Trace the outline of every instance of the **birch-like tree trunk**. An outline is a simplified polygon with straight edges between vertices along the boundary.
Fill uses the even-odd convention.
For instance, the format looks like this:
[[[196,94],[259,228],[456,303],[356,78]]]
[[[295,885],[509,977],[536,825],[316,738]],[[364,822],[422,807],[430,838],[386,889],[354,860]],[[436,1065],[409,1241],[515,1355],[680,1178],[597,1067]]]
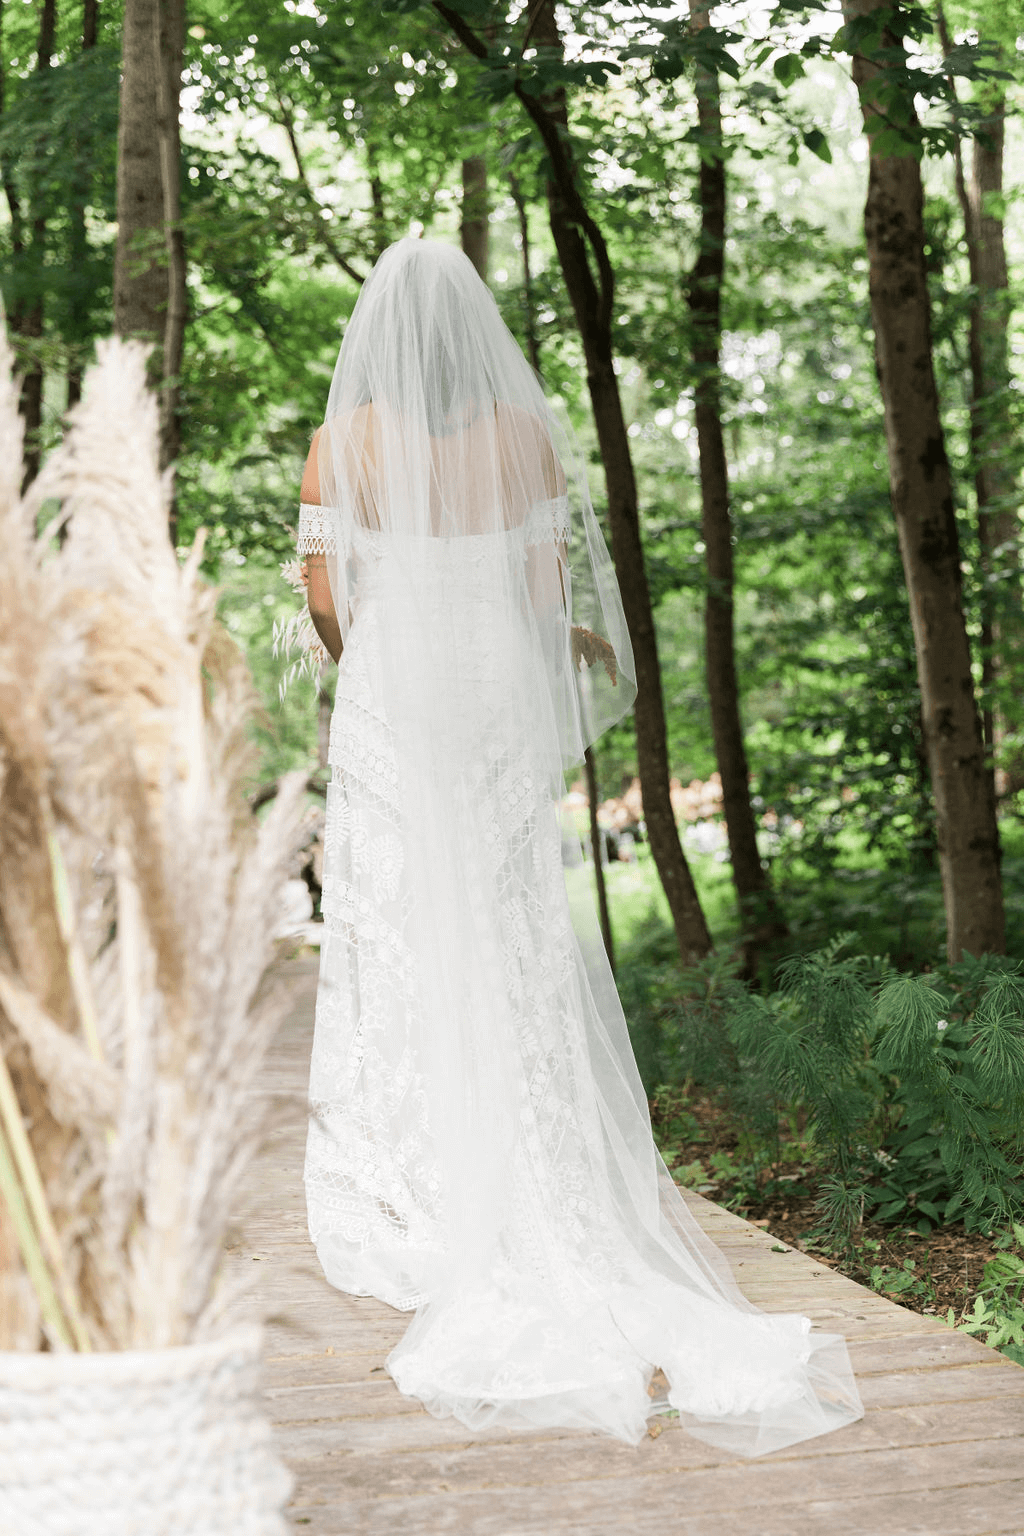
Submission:
[[[725,442],[722,428],[720,392],[721,305],[725,266],[726,218],[726,175],[719,81],[716,72],[699,67],[696,82],[699,151],[698,202],[701,222],[697,257],[689,278],[687,295],[692,331],[692,351],[695,373],[695,411],[702,499],[702,534],[706,560],[705,641],[706,677],[716,758],[721,778],[733,882],[739,906],[747,972],[755,972],[759,948],[787,930],[777,910],[759,853],[739,703],[735,657],[733,529]],[[689,0],[691,26],[696,30],[710,25],[710,0]]]
[[[875,144],[882,122],[873,104],[886,64],[857,53],[853,67],[870,148],[865,225],[877,366],[884,408],[892,500],[911,609],[926,747],[935,805],[937,839],[947,924],[948,957],[1004,951],[1005,937],[999,842],[992,782],[986,764],[963,608],[959,542],[934,371],[924,248],[923,195],[919,162],[911,155],[880,154]],[[847,24],[885,8],[885,0],[842,0]],[[899,41],[884,33],[883,50],[899,49]]]

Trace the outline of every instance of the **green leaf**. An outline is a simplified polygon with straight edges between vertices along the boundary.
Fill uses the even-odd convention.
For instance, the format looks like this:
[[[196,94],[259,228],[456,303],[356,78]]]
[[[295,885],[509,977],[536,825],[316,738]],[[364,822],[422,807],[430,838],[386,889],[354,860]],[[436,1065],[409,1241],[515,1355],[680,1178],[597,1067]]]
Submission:
[[[824,133],[816,127],[803,132],[803,140],[805,147],[826,164],[832,164],[832,153],[827,139]]]
[[[773,63],[773,72],[776,78],[785,89],[791,86],[795,80],[804,77],[805,73],[802,59],[796,54],[783,54]]]

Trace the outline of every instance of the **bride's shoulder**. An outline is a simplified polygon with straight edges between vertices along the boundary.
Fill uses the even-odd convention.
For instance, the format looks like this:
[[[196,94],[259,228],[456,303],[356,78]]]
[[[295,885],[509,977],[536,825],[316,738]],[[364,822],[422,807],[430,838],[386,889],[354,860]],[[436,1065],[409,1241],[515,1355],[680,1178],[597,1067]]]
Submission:
[[[496,402],[496,418],[501,438],[509,448],[524,447],[532,453],[551,451],[551,438],[547,423],[528,408],[509,402]]]
[[[330,414],[323,427],[318,428],[314,440],[327,428],[330,438],[360,435],[371,425],[374,419],[374,407],[372,401],[367,401],[358,405]]]

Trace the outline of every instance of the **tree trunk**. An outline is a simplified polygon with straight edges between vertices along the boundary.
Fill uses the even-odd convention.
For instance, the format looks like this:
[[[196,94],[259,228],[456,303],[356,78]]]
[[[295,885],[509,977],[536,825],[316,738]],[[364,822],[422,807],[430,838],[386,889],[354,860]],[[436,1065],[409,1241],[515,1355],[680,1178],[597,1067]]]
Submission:
[[[374,255],[377,260],[391,242],[385,205],[383,183],[377,168],[375,152],[367,148],[367,159],[370,176],[370,185]]]
[[[487,164],[484,156],[472,156],[462,160],[462,216],[460,230],[462,250],[469,257],[482,280],[486,281],[488,276],[488,248],[489,244]]]
[[[671,802],[667,736],[654,622],[641,542],[637,490],[614,364],[612,334],[614,275],[603,235],[583,204],[568,144],[565,92],[560,88],[543,99],[531,95],[517,79],[513,91],[538,130],[547,152],[551,178],[548,184],[549,221],[566,287],[574,310],[586,360],[588,385],[600,453],[605,473],[613,558],[633,647],[637,687],[634,717],[645,820],[651,851],[667,898],[683,963],[690,963],[709,953],[712,942],[679,837]],[[562,47],[552,0],[530,0],[524,21],[532,43],[561,55]],[[487,44],[472,31],[464,16],[439,0],[433,0],[434,7],[472,54],[484,61],[490,56]],[[597,281],[589,265],[588,249],[599,268]]]
[[[12,343],[16,347],[15,338],[20,334],[26,303],[25,290],[27,286],[29,261],[25,237],[25,218],[18,186],[14,176],[10,157],[5,155],[2,161],[3,187],[9,210],[11,236],[11,257],[9,269],[9,301],[7,307],[7,324]],[[0,119],[6,109],[6,64],[3,27],[6,16],[6,0],[0,0]]]
[[[162,385],[160,399],[161,464],[164,468],[178,459],[181,445],[180,416],[180,382],[187,314],[186,265],[181,213],[181,186],[180,96],[185,34],[185,0],[161,0],[156,41],[158,65],[158,126],[163,212],[163,228],[166,246],[168,294],[163,339]],[[172,541],[177,516],[172,509]]]
[[[584,208],[566,145],[567,111],[564,90],[543,101],[523,91],[520,98],[544,137],[552,169],[548,187],[549,221],[563,276],[577,322],[586,359],[588,387],[606,481],[612,552],[634,653],[637,693],[634,717],[645,822],[651,850],[665,892],[684,964],[708,954],[713,944],[680,841],[670,796],[670,770],[659,658],[640,530],[637,489],[614,363],[612,332],[614,276],[602,234]],[[534,0],[527,10],[532,39],[539,47],[562,51],[553,0]],[[588,241],[599,268],[599,281],[595,281],[588,258]]]
[[[14,274],[24,251],[23,219],[19,192],[12,173],[12,164],[9,156],[4,156],[2,162],[2,179],[5,196],[8,203],[11,227],[12,259],[11,267]],[[0,0],[0,120],[6,109],[7,90],[4,27],[9,0]],[[8,304],[8,320],[13,331],[13,304]]]
[[[608,959],[613,972],[615,968],[613,936],[602,853],[602,838],[597,815],[599,797],[595,754],[589,746],[583,755],[588,793],[590,836],[594,865],[594,876],[602,934]],[[524,311],[524,325],[530,362],[539,378],[541,373],[533,298],[528,219],[525,204],[517,178],[510,172],[509,180],[519,219],[523,275]]]
[[[117,180],[118,226],[114,278],[115,328],[120,335],[138,337],[154,344],[152,376],[160,389],[161,461],[166,467],[177,455],[180,445],[178,406],[186,308],[184,248],[180,212],[180,149],[179,104],[184,32],[184,0],[127,0],[124,23]]]
[[[123,28],[123,55],[118,144],[117,187],[118,225],[114,273],[114,323],[118,335],[137,337],[161,346],[167,318],[169,292],[164,225],[164,198],[160,136],[153,128],[159,122],[160,76],[157,45],[161,0],[127,0]]]
[[[739,703],[735,660],[733,538],[727,465],[720,406],[721,297],[724,274],[726,228],[726,178],[718,75],[700,67],[696,82],[700,160],[698,199],[701,221],[698,255],[689,278],[688,293],[695,378],[695,422],[697,431],[702,499],[702,529],[708,581],[705,609],[706,676],[717,764],[721,778],[733,881],[738,901],[747,973],[756,974],[758,950],[787,929],[777,910],[758,849]],[[699,30],[709,25],[710,0],[689,0],[691,26]]]
[[[935,804],[937,840],[947,922],[948,957],[1005,951],[1005,929],[995,805],[973,688],[970,651],[963,611],[960,555],[952,489],[935,384],[924,249],[923,196],[919,162],[911,155],[893,156],[876,153],[875,132],[882,124],[871,102],[875,82],[887,66],[857,54],[853,67],[871,150],[865,223],[877,366],[884,408],[892,500],[911,608],[926,746]],[[847,23],[882,8],[887,0],[842,0]],[[902,46],[889,34],[883,35],[885,51]]]
[[[607,956],[613,973],[615,968],[614,947],[604,870],[603,840],[598,818],[598,803],[599,799],[596,763],[592,748],[587,747],[585,754],[585,771],[587,784],[591,848],[594,863],[599,912],[602,935]]]
[[[523,320],[527,352],[531,365],[539,377],[542,373],[532,279],[528,211],[518,179],[513,171],[509,171],[509,183],[518,218],[521,248],[523,279]]]
[[[41,437],[44,373],[41,352],[44,317],[43,287],[47,236],[47,221],[40,194],[38,201],[31,196],[30,212],[32,236],[27,251],[22,247],[22,278],[31,283],[31,297],[19,304],[12,318],[12,328],[25,344],[19,406],[24,422],[24,441],[22,493],[38,475],[41,462]],[[55,49],[56,9],[55,0],[42,0],[37,41],[36,72],[42,75],[50,70]]]
[[[973,144],[970,182],[966,189],[968,217],[965,221],[974,297],[970,312],[971,440],[974,460],[979,545],[984,582],[982,598],[982,652],[985,736],[990,755],[997,753],[1014,719],[1006,720],[1007,708],[1013,709],[1020,677],[1020,563],[1018,503],[1012,457],[1013,430],[1007,415],[1010,386],[1008,335],[1010,305],[1003,218],[998,210],[1002,191],[1005,132],[1005,96],[1001,91],[989,104],[988,120]],[[1019,766],[1010,778],[1020,782]],[[998,685],[1004,676],[1011,686]]]
[[[1007,660],[1016,685],[1022,661],[1015,638],[1020,628],[1020,546],[1012,452],[1013,431],[1007,407],[1010,384],[1007,331],[1011,313],[1001,200],[1005,134],[1005,88],[993,81],[979,91],[987,119],[973,143],[970,183],[965,173],[961,139],[954,144],[955,184],[962,214],[973,296],[969,314],[970,434],[974,470],[980,562],[983,579],[981,599],[982,721],[989,769],[998,790],[995,754],[1007,730],[1000,717],[1017,692],[1016,686],[997,688]],[[953,47],[941,3],[938,8],[939,33],[947,57]],[[1012,611],[1012,624],[1000,623],[1000,609]],[[1019,772],[1007,775],[1004,767],[997,777],[1020,780]],[[955,92],[955,77],[950,76],[950,88]]]
[[[71,351],[67,373],[67,409],[71,409],[81,398],[83,367],[83,354],[89,327],[89,302],[78,283],[78,275],[84,271],[88,256],[88,245],[86,229],[86,209],[91,188],[88,166],[84,162],[84,149],[80,140],[74,147],[75,170],[69,216],[69,241],[74,285],[70,301],[69,339]],[[99,0],[83,0],[82,51],[87,52],[95,47],[98,36]]]

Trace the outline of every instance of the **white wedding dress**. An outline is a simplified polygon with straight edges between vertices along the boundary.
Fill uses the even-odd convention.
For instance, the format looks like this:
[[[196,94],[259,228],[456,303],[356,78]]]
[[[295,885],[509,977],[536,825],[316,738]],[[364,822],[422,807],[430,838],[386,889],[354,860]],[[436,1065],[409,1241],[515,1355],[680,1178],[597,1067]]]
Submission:
[[[367,526],[365,485],[347,514],[338,487],[352,456],[332,458],[333,503],[301,508],[300,551],[327,554],[345,635],[332,720],[323,884],[324,931],[310,1083],[310,1122],[305,1174],[310,1233],[328,1281],[352,1295],[373,1296],[416,1315],[386,1364],[401,1391],[475,1429],[492,1423],[601,1429],[636,1444],[652,1412],[671,1405],[693,1435],[745,1455],[760,1454],[846,1424],[862,1413],[842,1338],[813,1332],[805,1317],[762,1313],[743,1300],[722,1257],[697,1226],[657,1155],[623,1016],[589,899],[568,895],[562,859],[573,849],[557,810],[566,690],[577,686],[567,646],[552,660],[553,633],[567,634],[571,484],[553,497],[551,481],[509,494],[503,466],[503,512],[488,525],[470,508],[460,529],[438,523],[436,494],[422,520],[388,518],[379,442],[371,486],[376,527]],[[451,458],[478,429],[475,418],[431,439],[434,472],[473,499]],[[669,1380],[668,1403],[652,1403],[647,1386],[659,1366]],[[611,626],[620,663],[628,665],[628,641]]]

